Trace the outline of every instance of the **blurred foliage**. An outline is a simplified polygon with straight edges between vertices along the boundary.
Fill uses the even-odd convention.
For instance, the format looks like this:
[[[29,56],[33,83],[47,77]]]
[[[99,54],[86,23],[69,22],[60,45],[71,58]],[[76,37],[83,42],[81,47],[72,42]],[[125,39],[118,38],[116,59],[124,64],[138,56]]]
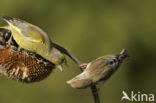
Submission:
[[[104,84],[99,93],[102,103],[119,103],[122,96],[122,91],[124,90],[129,93],[133,90],[137,92],[138,90],[142,93],[156,93],[156,62],[156,15],[156,1],[154,0],[73,0],[36,0],[0,0],[0,15],[5,15],[20,18],[38,26],[48,33],[53,41],[69,49],[80,58],[83,62],[88,62],[106,54],[114,53],[118,53],[123,48],[128,49],[131,58],[125,61],[118,71],[113,75],[111,79]],[[69,58],[68,60],[69,67],[66,67],[62,73],[57,69],[46,79],[40,82],[31,84],[25,84],[15,81],[9,79],[3,76],[0,77],[0,103],[69,103],[93,103],[93,100],[90,89],[79,90],[73,89],[64,82],[81,72],[76,66]],[[4,24],[4,22],[0,21],[0,24]]]

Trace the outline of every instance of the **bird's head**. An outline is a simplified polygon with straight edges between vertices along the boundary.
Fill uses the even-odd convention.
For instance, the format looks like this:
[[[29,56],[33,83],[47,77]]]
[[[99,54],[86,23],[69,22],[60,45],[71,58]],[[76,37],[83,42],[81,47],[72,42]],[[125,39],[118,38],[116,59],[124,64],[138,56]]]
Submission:
[[[51,49],[50,55],[49,56],[51,60],[50,61],[56,65],[62,72],[63,69],[63,64],[67,65],[66,59],[64,55],[57,49],[54,47]]]

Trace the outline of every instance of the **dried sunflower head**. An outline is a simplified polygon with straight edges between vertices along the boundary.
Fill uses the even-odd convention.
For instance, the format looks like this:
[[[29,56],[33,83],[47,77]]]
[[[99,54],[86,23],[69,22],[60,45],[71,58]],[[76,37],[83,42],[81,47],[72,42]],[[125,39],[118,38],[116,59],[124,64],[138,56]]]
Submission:
[[[10,38],[10,33],[8,30],[4,29],[0,29],[0,73],[12,79],[17,80],[23,82],[28,82],[28,83],[42,80],[46,78],[52,71],[55,67],[55,65],[48,61],[44,59],[40,56],[34,53],[23,49],[19,49],[18,46],[14,40],[12,40],[12,43],[8,45],[7,42]]]

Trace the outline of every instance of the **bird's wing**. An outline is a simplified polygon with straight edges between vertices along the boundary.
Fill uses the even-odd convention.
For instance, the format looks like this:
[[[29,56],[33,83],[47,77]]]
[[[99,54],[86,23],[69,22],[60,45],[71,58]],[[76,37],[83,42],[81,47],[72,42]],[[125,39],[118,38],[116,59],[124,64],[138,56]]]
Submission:
[[[33,42],[44,42],[45,41],[44,38],[40,32],[35,29],[35,28],[30,26],[30,27],[27,28],[27,32],[25,36],[25,33],[21,33],[26,37],[24,38],[28,39]]]
[[[6,17],[0,16],[0,18],[1,18],[6,21],[9,25],[10,26],[16,30],[17,31],[21,33],[18,33],[22,35],[21,36],[28,40],[32,41],[33,42],[44,42],[44,39],[42,34],[40,33],[43,33],[42,30],[39,30],[41,29],[25,21],[15,18],[10,17]],[[3,27],[1,28],[5,28],[7,27]]]

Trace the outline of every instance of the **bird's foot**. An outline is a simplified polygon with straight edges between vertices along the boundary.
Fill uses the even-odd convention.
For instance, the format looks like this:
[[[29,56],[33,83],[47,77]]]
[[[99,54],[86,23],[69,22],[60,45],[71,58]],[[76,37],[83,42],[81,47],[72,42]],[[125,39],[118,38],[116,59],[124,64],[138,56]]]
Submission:
[[[19,53],[22,49],[23,48],[19,46],[17,49],[18,52],[19,50]]]
[[[88,63],[83,63],[79,65],[78,64],[79,68],[83,69],[83,70],[87,67]]]
[[[7,45],[11,46],[10,45],[14,42],[12,42],[13,37],[12,33],[11,35],[8,41],[7,40]]]

